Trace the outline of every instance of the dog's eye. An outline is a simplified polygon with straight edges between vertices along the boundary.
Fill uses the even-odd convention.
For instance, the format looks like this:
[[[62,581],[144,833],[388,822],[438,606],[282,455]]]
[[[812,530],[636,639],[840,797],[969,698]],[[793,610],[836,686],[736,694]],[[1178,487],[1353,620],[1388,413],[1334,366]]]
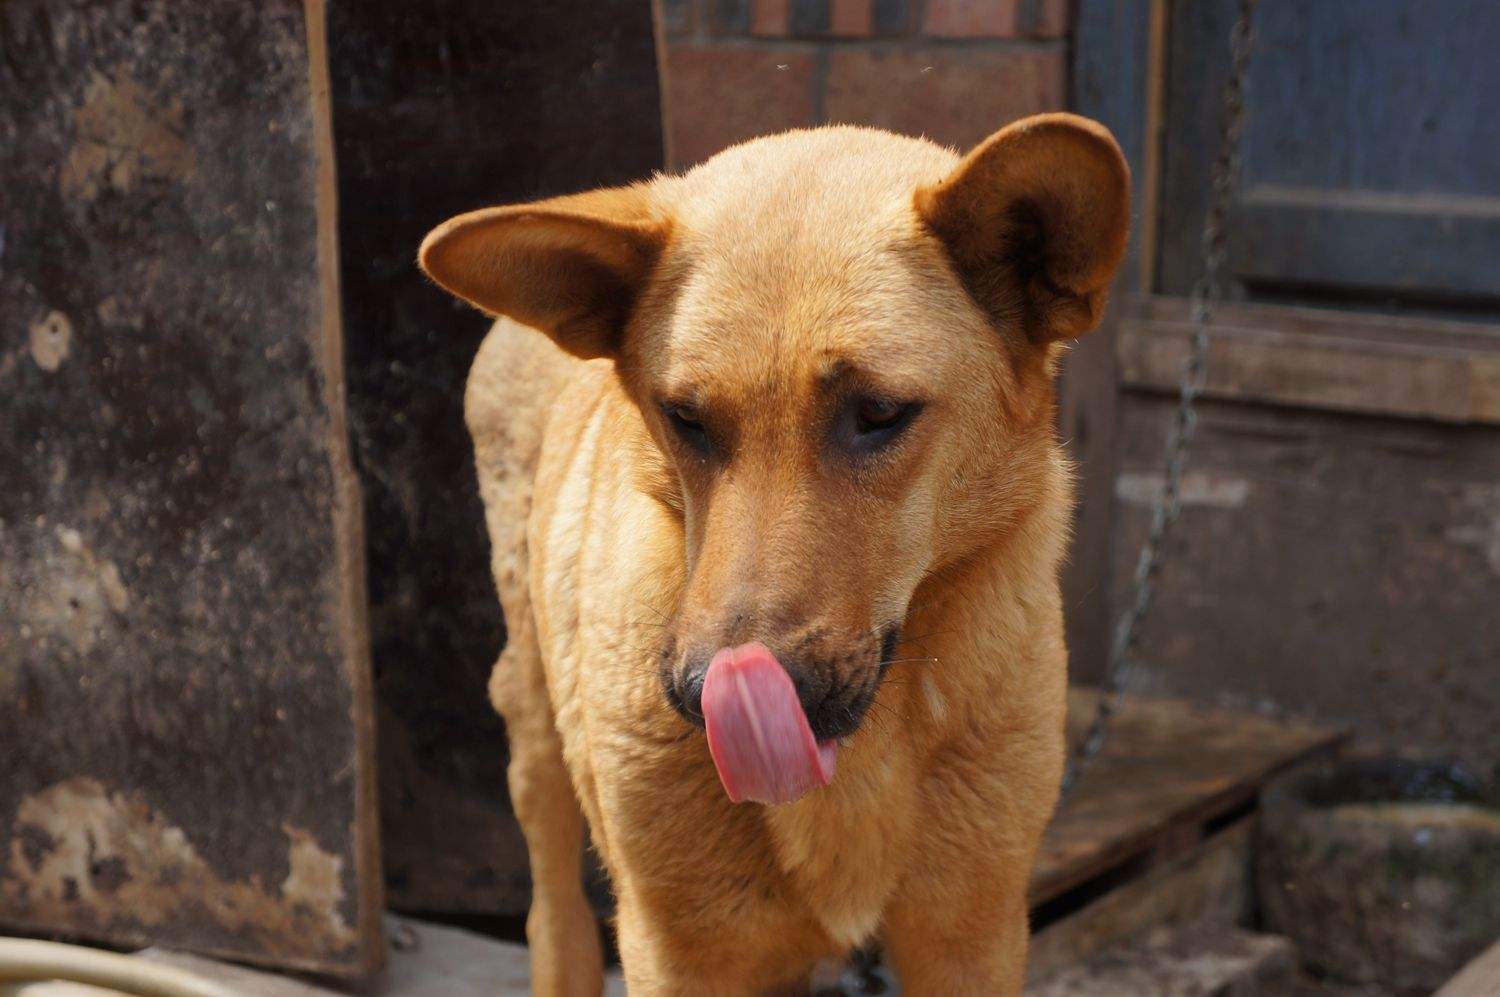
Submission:
[[[856,410],[857,432],[865,433],[890,426],[901,417],[904,406],[886,399],[865,399],[860,401]]]
[[[918,402],[897,402],[889,399],[876,397],[866,397],[855,400],[850,413],[848,446],[852,451],[862,454],[872,453],[892,443],[911,423],[922,407]]]
[[[664,405],[664,413],[667,421],[680,438],[692,448],[706,455],[710,450],[710,442],[707,431],[697,411],[688,405]]]

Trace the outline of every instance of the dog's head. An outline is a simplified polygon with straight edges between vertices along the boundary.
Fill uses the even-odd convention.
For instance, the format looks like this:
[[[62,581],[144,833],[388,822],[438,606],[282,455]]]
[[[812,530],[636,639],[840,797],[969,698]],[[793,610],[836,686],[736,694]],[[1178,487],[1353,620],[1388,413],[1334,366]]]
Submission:
[[[717,650],[756,641],[769,647],[791,675],[814,733],[821,740],[852,733],[892,657],[911,598],[923,579],[998,541],[1047,496],[1057,501],[1052,374],[1061,344],[1095,327],[1127,237],[1128,175],[1121,153],[1105,128],[1075,116],[1053,113],[1003,128],[961,159],[927,142],[854,127],[795,132],[738,145],[681,177],[459,216],[432,232],[421,249],[421,264],[439,284],[484,309],[541,329],[578,358],[611,357],[655,444],[640,462],[643,487],[681,514],[688,581],[661,651],[666,695],[684,715],[697,721],[704,671]]]

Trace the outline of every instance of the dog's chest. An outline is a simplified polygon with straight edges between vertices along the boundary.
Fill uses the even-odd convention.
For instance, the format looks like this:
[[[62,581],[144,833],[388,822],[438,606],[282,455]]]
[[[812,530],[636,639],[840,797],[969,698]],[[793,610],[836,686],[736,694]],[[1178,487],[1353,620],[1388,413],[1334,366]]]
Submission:
[[[853,948],[874,936],[887,904],[907,864],[912,833],[911,779],[907,775],[908,760],[899,749],[847,760],[832,786],[791,805],[766,809],[766,822],[778,863],[812,913],[836,941]]]

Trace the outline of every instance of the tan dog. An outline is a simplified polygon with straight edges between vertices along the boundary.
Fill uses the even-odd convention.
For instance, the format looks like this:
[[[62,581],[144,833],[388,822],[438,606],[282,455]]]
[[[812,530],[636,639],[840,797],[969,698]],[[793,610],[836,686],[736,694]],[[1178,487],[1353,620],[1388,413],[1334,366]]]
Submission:
[[[442,287],[498,316],[470,374],[466,403],[509,638],[490,688],[511,735],[510,790],[529,848],[535,895],[527,926],[537,993],[597,994],[601,986],[600,946],[579,879],[585,819],[617,893],[619,946],[631,994],[803,992],[812,965],[877,936],[909,993],[1017,993],[1024,973],[1029,866],[1056,799],[1062,766],[1066,655],[1057,575],[1070,513],[1070,475],[1055,435],[1053,374],[1064,342],[1094,327],[1126,240],[1129,177],[1116,143],[1100,125],[1059,113],[1009,125],[963,158],[927,142],[849,126],[793,132],[738,145],[680,177],[458,216],[428,235],[420,263]],[[761,723],[781,724],[787,739],[764,741]],[[731,803],[733,793],[784,804]]]

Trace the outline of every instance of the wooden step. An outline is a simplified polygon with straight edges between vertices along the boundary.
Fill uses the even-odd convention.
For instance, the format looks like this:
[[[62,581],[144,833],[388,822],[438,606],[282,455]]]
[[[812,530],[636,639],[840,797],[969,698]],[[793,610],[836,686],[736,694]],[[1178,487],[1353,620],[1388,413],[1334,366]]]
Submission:
[[[1168,699],[1125,696],[1109,727],[1109,735],[1100,754],[1084,768],[1071,793],[1060,805],[1040,848],[1030,887],[1033,909],[1052,902],[1070,891],[1130,865],[1143,867],[1175,854],[1253,809],[1266,782],[1291,766],[1334,750],[1344,738],[1343,732],[1310,725],[1277,722],[1264,717]],[[1070,743],[1079,744],[1095,710],[1099,692],[1077,685],[1069,690],[1067,725]]]
[[[1044,926],[1035,926],[1030,952],[1029,974],[1033,979],[1084,960],[1112,946],[1158,928],[1195,924],[1232,927],[1248,918],[1251,894],[1250,857],[1251,822],[1245,819],[1157,863],[1123,882],[1104,884],[1109,887],[1074,910]]]

